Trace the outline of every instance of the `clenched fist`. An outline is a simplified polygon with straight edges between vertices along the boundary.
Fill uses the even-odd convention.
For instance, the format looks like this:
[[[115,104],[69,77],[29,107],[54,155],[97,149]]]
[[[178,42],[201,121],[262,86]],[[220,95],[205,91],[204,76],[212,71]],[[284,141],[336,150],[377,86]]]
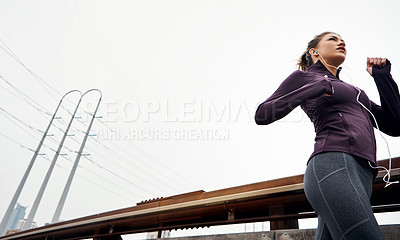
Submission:
[[[369,58],[368,56],[367,61],[367,67],[366,69],[368,73],[372,76],[372,68],[373,66],[377,67],[381,67],[380,68],[385,66],[386,64],[386,58]]]

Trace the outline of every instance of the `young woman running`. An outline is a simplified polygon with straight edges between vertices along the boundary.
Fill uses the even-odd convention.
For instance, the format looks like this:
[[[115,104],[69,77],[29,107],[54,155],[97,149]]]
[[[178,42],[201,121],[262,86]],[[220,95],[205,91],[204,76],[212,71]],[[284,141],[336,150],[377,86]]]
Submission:
[[[368,98],[365,92],[339,79],[340,66],[346,58],[346,44],[339,34],[331,32],[325,32],[316,36],[309,42],[306,50],[298,62],[299,69],[286,78],[278,88],[268,99],[258,106],[255,116],[256,123],[262,125],[269,124],[284,117],[299,105],[313,122],[316,134],[314,150],[307,162],[307,167],[304,177],[304,190],[307,198],[318,215],[318,227],[315,239],[384,239],[383,235],[373,213],[370,202],[373,180],[377,175],[376,146],[373,126],[390,136],[400,136],[400,97],[398,88],[390,73],[391,65],[388,59],[382,58],[367,58],[367,72],[373,77],[380,95],[381,106],[377,105]]]

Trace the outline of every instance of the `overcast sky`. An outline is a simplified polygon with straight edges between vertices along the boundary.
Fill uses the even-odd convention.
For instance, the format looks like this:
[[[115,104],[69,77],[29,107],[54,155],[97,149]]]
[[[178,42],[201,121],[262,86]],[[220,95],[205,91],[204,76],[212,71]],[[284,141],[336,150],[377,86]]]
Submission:
[[[0,177],[1,186],[0,213],[2,217],[33,154],[46,127],[62,95],[74,89],[84,92],[90,89],[100,89],[103,96],[96,121],[88,141],[62,214],[61,219],[70,219],[100,212],[132,206],[143,200],[199,190],[209,191],[305,173],[307,159],[313,150],[314,134],[313,124],[299,108],[280,121],[268,126],[257,126],[253,119],[256,107],[272,93],[286,77],[296,69],[295,63],[313,36],[324,31],[338,32],[346,42],[348,53],[341,75],[342,79],[363,89],[372,100],[379,103],[379,96],[373,80],[365,70],[367,57],[387,57],[392,63],[392,74],[395,80],[400,78],[399,5],[397,1],[231,1],[21,1],[2,0],[0,4],[0,81],[1,160]],[[50,222],[79,146],[90,120],[87,113],[93,111],[99,95],[93,91],[83,99],[71,129],[74,136],[68,136],[35,218],[39,225]],[[50,129],[52,136],[47,138],[33,169],[18,202],[27,208],[28,214],[62,135],[59,129],[65,129],[70,117],[66,110],[73,112],[77,94],[70,94],[58,115],[63,118],[54,121],[57,126]],[[386,136],[393,157],[400,156],[400,139]],[[378,160],[390,157],[384,142],[376,132],[378,147]],[[398,214],[378,215],[378,220],[381,224],[397,222]]]

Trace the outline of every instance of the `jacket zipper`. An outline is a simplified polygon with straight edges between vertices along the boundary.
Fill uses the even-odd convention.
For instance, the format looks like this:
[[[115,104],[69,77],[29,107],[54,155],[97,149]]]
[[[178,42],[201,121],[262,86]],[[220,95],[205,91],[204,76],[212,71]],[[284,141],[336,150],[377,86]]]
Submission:
[[[342,119],[345,130],[350,138],[350,142],[351,142],[355,139],[354,138],[350,131],[349,131],[347,123],[343,116],[341,112],[338,113],[341,118]]]
[[[370,124],[373,125],[369,127],[369,131],[370,131],[369,133],[371,138],[373,142],[373,149],[376,156],[376,140],[374,134],[374,132],[373,123]],[[362,111],[368,120],[369,118],[372,123],[373,120],[371,119],[372,117],[369,112],[366,112],[366,111],[361,105],[360,103],[361,112]],[[361,93],[361,90],[357,87],[355,87],[355,89],[357,90],[357,94],[359,90]],[[361,94],[360,92],[360,96],[361,98]],[[359,101],[361,101],[360,99]]]

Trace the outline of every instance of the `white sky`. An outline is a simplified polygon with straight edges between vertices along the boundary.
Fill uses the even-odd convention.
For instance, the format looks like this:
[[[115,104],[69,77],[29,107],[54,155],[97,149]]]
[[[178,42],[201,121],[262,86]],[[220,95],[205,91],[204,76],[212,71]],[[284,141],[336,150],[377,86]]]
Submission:
[[[339,33],[347,43],[348,55],[341,75],[342,79],[365,90],[372,100],[379,103],[379,97],[373,80],[365,70],[366,57],[386,57],[392,61],[392,74],[395,80],[400,78],[399,5],[396,1],[243,1],[20,1],[2,0],[0,4],[0,46],[5,49],[9,48],[30,69],[61,94],[73,89],[84,91],[97,87],[104,94],[99,114],[109,127],[96,120],[92,130],[99,135],[90,139],[85,150],[92,158],[82,158],[61,217],[69,219],[134,205],[142,200],[199,190],[208,191],[305,173],[307,159],[313,150],[314,133],[312,124],[299,108],[280,121],[268,126],[257,126],[252,118],[259,103],[266,99],[295,68],[296,61],[314,35],[327,30]],[[2,190],[0,201],[0,215],[2,218],[33,153],[17,144],[35,149],[42,134],[23,125],[19,127],[0,113],[0,141],[2,152],[0,174]],[[0,48],[0,75],[52,114],[59,102],[53,98],[43,84]],[[35,219],[41,225],[50,221],[72,165],[75,155],[64,148],[68,156],[59,158]],[[0,78],[0,107],[34,128],[44,131],[50,118],[11,93],[18,94]],[[27,207],[28,214],[50,162],[39,156],[18,202]],[[98,95],[93,93],[82,101],[84,111],[92,111]],[[399,139],[386,136],[393,156],[400,156]],[[378,159],[388,158],[387,148],[377,133]],[[61,140],[61,133],[53,127],[50,132],[56,136],[45,141],[46,146],[57,148],[56,139]],[[398,222],[398,215],[388,214],[377,218],[381,224]],[[75,129],[85,130],[86,126],[75,120],[73,127],[78,141],[83,137]],[[193,138],[200,132],[213,132],[212,139],[199,140]],[[76,151],[80,146],[69,136],[64,145]],[[54,152],[45,147],[40,151],[52,160]],[[161,132],[153,138],[140,138],[139,134]],[[78,113],[87,126],[87,116],[80,109]],[[185,131],[195,135],[185,140]],[[68,122],[68,115],[61,111],[60,115]],[[57,126],[65,128],[61,121],[57,119]],[[10,137],[18,143],[12,142],[2,135]],[[111,128],[119,134],[109,134]],[[67,102],[68,108],[73,111],[72,105]],[[71,101],[77,98],[71,95]]]

